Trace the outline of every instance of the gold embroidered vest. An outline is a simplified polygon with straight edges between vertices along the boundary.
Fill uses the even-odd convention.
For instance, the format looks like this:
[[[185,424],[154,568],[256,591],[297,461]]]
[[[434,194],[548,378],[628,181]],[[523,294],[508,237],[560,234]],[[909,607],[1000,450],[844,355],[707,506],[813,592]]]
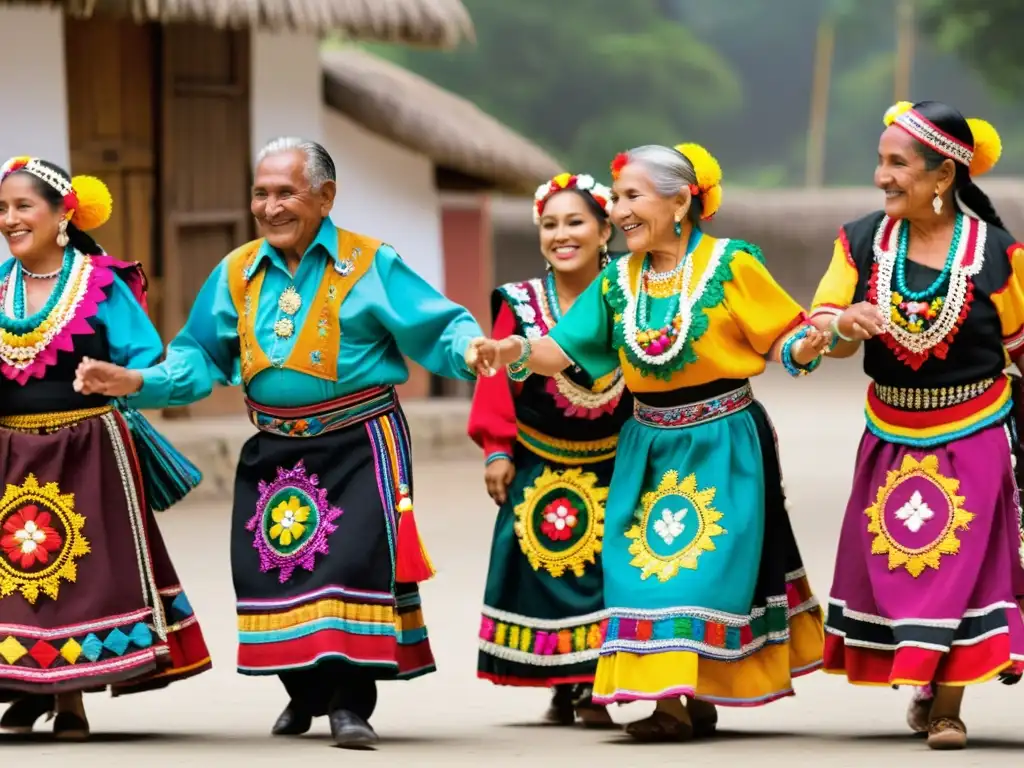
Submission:
[[[339,313],[342,304],[354,285],[370,268],[381,241],[338,228],[338,261],[329,259],[317,292],[290,354],[280,367],[330,381],[337,381],[337,363],[341,338]],[[261,238],[247,243],[229,254],[227,267],[230,296],[237,312],[242,377],[245,386],[259,373],[274,366],[259,344],[255,331],[256,315],[265,273],[265,264],[253,274],[249,274],[265,239]]]

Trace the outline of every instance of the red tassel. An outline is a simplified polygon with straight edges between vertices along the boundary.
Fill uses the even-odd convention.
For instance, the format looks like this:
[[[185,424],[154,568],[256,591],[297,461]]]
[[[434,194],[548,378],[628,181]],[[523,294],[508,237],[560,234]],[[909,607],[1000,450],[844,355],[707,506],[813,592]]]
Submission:
[[[405,488],[399,489],[397,542],[396,563],[396,581],[402,583],[419,583],[429,580],[436,573],[419,535],[414,516],[412,503]]]

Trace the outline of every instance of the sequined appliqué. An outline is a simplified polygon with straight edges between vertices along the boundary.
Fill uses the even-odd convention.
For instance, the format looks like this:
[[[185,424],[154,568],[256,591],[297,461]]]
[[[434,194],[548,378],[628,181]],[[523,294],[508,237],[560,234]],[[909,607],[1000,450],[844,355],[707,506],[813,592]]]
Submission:
[[[29,473],[22,485],[8,485],[0,503],[0,599],[19,591],[30,604],[35,604],[41,593],[57,600],[61,581],[75,582],[77,577],[77,560],[90,552],[90,545],[81,532],[87,519],[74,511],[74,494],[62,494],[56,482],[40,486],[35,476]]]
[[[577,576],[583,576],[587,563],[596,564],[596,554],[601,550],[604,528],[604,504],[609,490],[598,486],[597,476],[577,468],[554,472],[547,467],[524,493],[523,501],[515,507],[516,522],[515,529],[522,551],[535,570],[545,569],[554,577],[561,577],[568,569]]]
[[[904,457],[899,469],[888,472],[885,484],[878,489],[875,503],[864,512],[869,519],[867,531],[875,535],[872,545],[872,554],[887,556],[890,571],[903,567],[915,578],[921,575],[927,567],[939,569],[942,555],[955,555],[961,546],[956,531],[967,529],[975,514],[962,508],[965,497],[957,495],[960,480],[942,475],[939,471],[939,461],[936,455],[926,455],[919,461],[909,454]]]
[[[343,512],[327,502],[327,490],[319,487],[317,475],[308,475],[301,460],[292,470],[278,468],[276,478],[272,483],[260,481],[258,488],[259,495],[256,512],[246,525],[247,530],[255,532],[253,547],[259,552],[261,572],[279,569],[279,582],[284,583],[290,579],[296,567],[313,572],[317,554],[329,555],[327,537],[338,529],[334,522]]]
[[[678,472],[668,471],[663,477],[657,489],[643,494],[638,521],[625,533],[626,537],[633,540],[627,551],[634,556],[630,564],[641,569],[641,578],[646,579],[655,574],[662,583],[675,576],[681,568],[697,570],[700,555],[715,548],[713,538],[728,532],[718,524],[724,515],[712,506],[717,490],[714,486],[700,490],[695,473],[678,482]]]

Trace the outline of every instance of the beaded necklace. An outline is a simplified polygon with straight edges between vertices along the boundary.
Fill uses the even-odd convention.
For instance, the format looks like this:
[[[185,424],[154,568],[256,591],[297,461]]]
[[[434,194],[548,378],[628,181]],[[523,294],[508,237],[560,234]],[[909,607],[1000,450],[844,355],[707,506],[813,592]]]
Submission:
[[[944,267],[938,277],[923,291],[911,291],[906,282],[906,268],[909,246],[909,224],[905,221],[893,222],[886,217],[880,224],[875,237],[875,261],[867,298],[883,310],[885,333],[881,338],[903,362],[917,370],[932,353],[943,359],[951,342],[966,317],[973,295],[972,277],[979,273],[983,264],[987,229],[984,223],[958,213],[954,228],[954,233]],[[896,248],[892,247],[891,227],[895,225]]]
[[[9,311],[0,312],[0,329],[10,333],[23,334],[34,329],[41,319],[48,317],[62,297],[75,261],[73,250],[69,245],[64,254],[62,266],[58,273],[56,282],[45,304],[30,317],[26,317],[25,295],[23,270],[20,261],[15,264],[6,287],[7,291],[13,288],[11,305],[4,308]]]
[[[544,285],[548,307],[552,320],[556,323],[562,319],[562,315],[555,282],[553,271],[549,271],[545,277]]]
[[[662,354],[671,347],[674,339],[681,335],[685,336],[692,314],[689,299],[689,291],[693,273],[692,251],[689,251],[675,268],[666,273],[655,273],[651,265],[652,258],[650,253],[646,253],[641,270],[641,277],[636,304],[635,327],[635,341],[647,356],[656,357]],[[673,281],[669,301],[660,324],[653,325],[651,316],[649,283],[654,278],[662,279],[671,274]]]

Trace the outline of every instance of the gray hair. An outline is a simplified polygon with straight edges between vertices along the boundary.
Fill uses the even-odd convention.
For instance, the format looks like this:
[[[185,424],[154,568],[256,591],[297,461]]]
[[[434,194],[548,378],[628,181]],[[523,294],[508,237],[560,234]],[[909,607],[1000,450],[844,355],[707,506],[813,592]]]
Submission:
[[[662,198],[669,198],[679,194],[681,189],[697,182],[697,177],[693,165],[682,153],[670,147],[659,145],[645,145],[631,149],[626,153],[629,163],[639,165],[644,168],[656,191]],[[693,195],[688,213],[688,217],[693,225],[699,225],[702,210],[701,200]]]
[[[307,180],[314,190],[319,190],[327,181],[336,182],[336,168],[333,160],[325,148],[317,142],[297,137],[279,137],[267,143],[259,152],[257,158],[257,165],[268,157],[292,151],[301,151],[306,156],[305,173]]]

